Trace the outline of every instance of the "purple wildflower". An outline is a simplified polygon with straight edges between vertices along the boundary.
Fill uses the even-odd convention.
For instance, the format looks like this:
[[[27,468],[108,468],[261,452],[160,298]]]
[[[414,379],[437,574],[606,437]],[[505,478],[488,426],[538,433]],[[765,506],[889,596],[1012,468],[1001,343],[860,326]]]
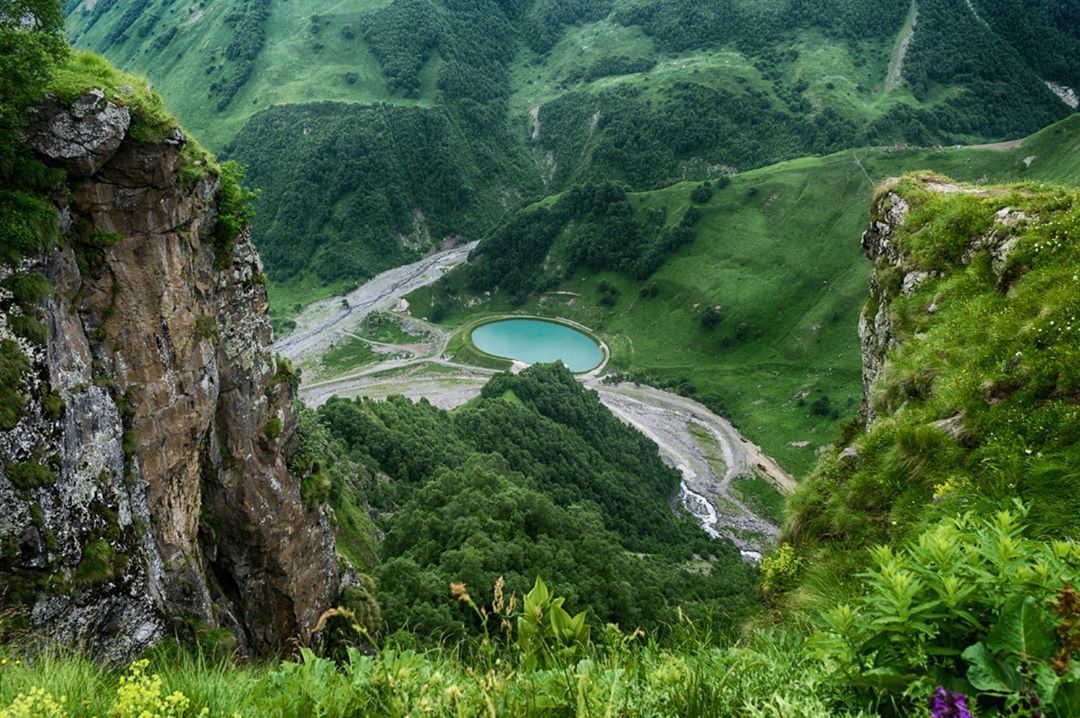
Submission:
[[[939,685],[929,700],[929,704],[933,718],[973,718],[967,703],[967,696],[947,690]]]

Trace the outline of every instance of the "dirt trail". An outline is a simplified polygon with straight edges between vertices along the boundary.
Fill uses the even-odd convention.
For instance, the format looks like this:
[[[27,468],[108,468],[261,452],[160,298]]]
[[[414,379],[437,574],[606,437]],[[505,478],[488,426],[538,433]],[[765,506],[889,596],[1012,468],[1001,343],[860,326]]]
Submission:
[[[914,36],[918,20],[918,14],[917,3],[913,0],[905,24],[905,29],[894,48],[891,59],[885,85],[886,92],[893,91],[899,88],[903,77],[903,65],[909,48]]]
[[[966,146],[969,149],[982,149],[989,150],[1004,151],[1016,148],[1022,145],[1023,139],[1002,142],[973,145]]]

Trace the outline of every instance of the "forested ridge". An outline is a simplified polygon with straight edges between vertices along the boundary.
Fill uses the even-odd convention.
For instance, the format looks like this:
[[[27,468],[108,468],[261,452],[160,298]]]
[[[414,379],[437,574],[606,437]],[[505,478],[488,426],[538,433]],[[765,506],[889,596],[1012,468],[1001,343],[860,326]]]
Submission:
[[[515,302],[521,302],[533,292],[552,286],[578,269],[613,270],[639,281],[648,279],[672,251],[693,240],[693,226],[700,217],[700,210],[692,206],[677,217],[668,217],[664,211],[651,211],[640,217],[630,203],[625,185],[609,183],[577,185],[551,203],[515,212],[473,254],[466,269],[440,285],[440,292],[454,299],[462,289],[477,293],[505,290]],[[553,267],[547,263],[560,236],[568,238],[557,253],[559,261]],[[713,194],[712,182],[698,187],[699,198],[706,199]]]
[[[261,251],[268,264],[284,275],[311,268],[323,282],[372,276],[390,266],[407,263],[436,248],[443,237],[464,234],[469,227],[486,219],[480,200],[482,190],[490,190],[490,183],[471,147],[462,141],[445,111],[387,105],[366,106],[324,103],[270,108],[255,116],[229,149],[231,154],[249,159],[248,182],[262,188],[264,200],[259,204],[261,228],[274,236],[289,237],[289,241],[265,243]],[[338,203],[326,203],[326,194],[342,198]],[[366,186],[372,176],[381,178],[376,187]],[[398,234],[411,236],[402,242]]]
[[[670,504],[679,487],[679,474],[660,460],[655,444],[617,419],[562,366],[540,364],[517,375],[500,374],[486,384],[479,399],[453,413],[397,396],[386,402],[334,399],[318,409],[311,433],[323,432],[343,463],[341,467],[318,466],[331,484],[327,497],[346,515],[354,510],[346,485],[351,475],[343,466],[363,466],[376,478],[362,492],[368,510],[382,517],[378,527],[384,532],[378,565],[371,567],[386,631],[407,628],[426,635],[463,636],[477,629],[474,617],[443,600],[449,583],[462,580],[487,601],[498,577],[503,576],[508,591],[526,592],[538,573],[557,583],[569,602],[590,610],[594,621],[655,630],[676,619],[677,613],[729,621],[752,604],[753,572],[729,541],[710,539],[687,514],[674,514]]]

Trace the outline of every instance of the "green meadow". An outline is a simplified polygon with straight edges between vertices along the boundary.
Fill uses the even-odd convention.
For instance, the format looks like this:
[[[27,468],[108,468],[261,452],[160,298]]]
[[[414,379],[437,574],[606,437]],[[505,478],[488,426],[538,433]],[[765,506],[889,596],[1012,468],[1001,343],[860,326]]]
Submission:
[[[690,394],[726,416],[793,474],[805,474],[817,460],[817,449],[834,441],[842,423],[855,416],[861,398],[858,317],[866,298],[871,268],[858,242],[869,221],[868,208],[876,186],[887,178],[925,168],[969,182],[1023,181],[1080,184],[1080,115],[1075,115],[1008,149],[860,149],[818,158],[804,158],[740,174],[703,206],[693,242],[679,248],[648,280],[635,281],[619,273],[578,270],[558,279],[553,288],[516,306],[501,293],[470,309],[451,302],[444,321],[453,327],[492,313],[515,311],[570,318],[596,330],[613,350],[609,370]],[[630,196],[637,214],[658,208],[673,223],[691,204],[690,193],[697,184],[688,182]],[[415,315],[430,315],[432,291],[422,290],[409,297]],[[708,306],[720,313],[719,324],[706,329],[699,316]],[[618,294],[613,307],[600,304],[602,282]],[[557,240],[550,257],[557,262],[572,230]],[[656,297],[641,297],[642,290],[654,283],[659,291]]]

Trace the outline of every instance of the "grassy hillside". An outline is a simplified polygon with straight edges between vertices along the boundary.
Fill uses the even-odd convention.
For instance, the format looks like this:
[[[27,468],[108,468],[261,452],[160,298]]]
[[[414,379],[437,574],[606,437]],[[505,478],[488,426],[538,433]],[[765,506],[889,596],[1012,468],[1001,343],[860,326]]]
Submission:
[[[911,208],[891,237],[890,255],[878,257],[874,286],[865,314],[888,324],[891,340],[898,344],[868,397],[876,417],[864,434],[846,436],[794,498],[789,538],[820,558],[815,564],[839,563],[867,545],[911,536],[939,517],[970,509],[982,513],[1016,495],[1030,507],[1028,521],[1035,536],[1075,536],[1080,518],[1075,488],[1080,464],[1080,382],[1076,370],[1080,348],[1077,239],[1080,235],[1080,198],[1074,190],[1035,189],[1031,184],[1005,189],[938,190],[936,176],[914,176],[881,192],[874,211],[882,216],[901,201]],[[931,272],[914,290],[898,291],[906,275]],[[852,450],[841,459],[836,453],[849,446]]]
[[[567,248],[583,237],[587,217],[534,234],[538,243],[524,255],[526,228],[515,224],[496,251],[477,250],[475,261],[431,291],[422,290],[411,297],[417,314],[431,315],[433,300],[448,323],[458,324],[484,313],[516,310],[569,317],[598,330],[612,349],[611,369],[690,393],[723,413],[793,472],[804,473],[816,462],[816,449],[834,440],[840,424],[858,410],[860,365],[855,327],[865,299],[871,269],[857,242],[867,222],[866,210],[877,183],[892,176],[927,167],[970,182],[991,179],[1080,183],[1080,153],[1073,151],[1080,139],[1079,114],[1041,132],[1012,149],[860,150],[798,160],[741,174],[700,205],[690,199],[698,183],[682,183],[661,190],[628,195],[634,216],[644,232],[658,216],[666,227],[677,227],[692,204],[701,212],[690,243],[679,247],[645,280],[567,260]],[[494,288],[494,297],[466,311],[461,308],[467,297]],[[719,321],[708,327],[701,316],[708,307],[716,308]],[[522,296],[522,286],[537,289]],[[604,231],[614,232],[610,217]]]
[[[1076,62],[1078,38],[1068,10],[1040,4],[1025,20],[1045,45],[1013,30],[1016,10],[1010,3],[924,0],[910,43],[904,46],[912,6],[884,0],[784,0],[768,3],[727,0],[704,7],[687,0],[482,0],[365,0],[355,3],[228,0],[212,3],[169,0],[74,0],[67,5],[69,30],[76,44],[103,52],[122,67],[148,74],[187,126],[225,155],[258,168],[252,179],[263,187],[254,239],[267,255],[273,301],[279,313],[401,262],[443,239],[483,237],[506,211],[582,182],[616,180],[642,190],[855,146],[902,143],[926,145],[1019,137],[1064,116],[1069,110],[1042,82],[1080,87]],[[390,149],[391,164],[369,164],[346,182],[325,163],[363,155],[389,111],[357,109],[385,102],[418,119],[400,124],[393,142],[415,153],[429,146],[432,126],[444,127],[455,168],[410,166],[410,158]],[[465,186],[469,196],[434,200],[431,192]],[[368,206],[368,196],[389,198],[378,207]],[[901,81],[887,84],[891,64]]]
[[[102,50],[115,64],[147,73],[186,125],[209,145],[221,151],[252,114],[271,105],[299,103],[331,99],[367,103],[393,100],[378,64],[365,43],[355,36],[367,12],[387,5],[389,0],[362,0],[345,5],[327,0],[315,0],[303,3],[228,0],[212,3],[184,3],[171,0],[142,0],[126,3],[105,1],[69,3],[68,18],[69,31],[76,45]],[[242,62],[235,49],[231,58],[227,51],[238,31],[234,14],[255,14],[264,4],[268,11],[261,28],[262,42],[255,49],[249,76],[224,110],[216,110],[223,95],[211,92],[211,86],[225,81],[229,70]],[[397,98],[400,104],[426,104],[422,99]],[[313,32],[312,16],[320,17],[319,31]],[[357,81],[349,84],[347,73],[355,73]],[[431,104],[433,87],[429,87],[427,104]],[[353,28],[353,38],[347,37],[349,27]]]

